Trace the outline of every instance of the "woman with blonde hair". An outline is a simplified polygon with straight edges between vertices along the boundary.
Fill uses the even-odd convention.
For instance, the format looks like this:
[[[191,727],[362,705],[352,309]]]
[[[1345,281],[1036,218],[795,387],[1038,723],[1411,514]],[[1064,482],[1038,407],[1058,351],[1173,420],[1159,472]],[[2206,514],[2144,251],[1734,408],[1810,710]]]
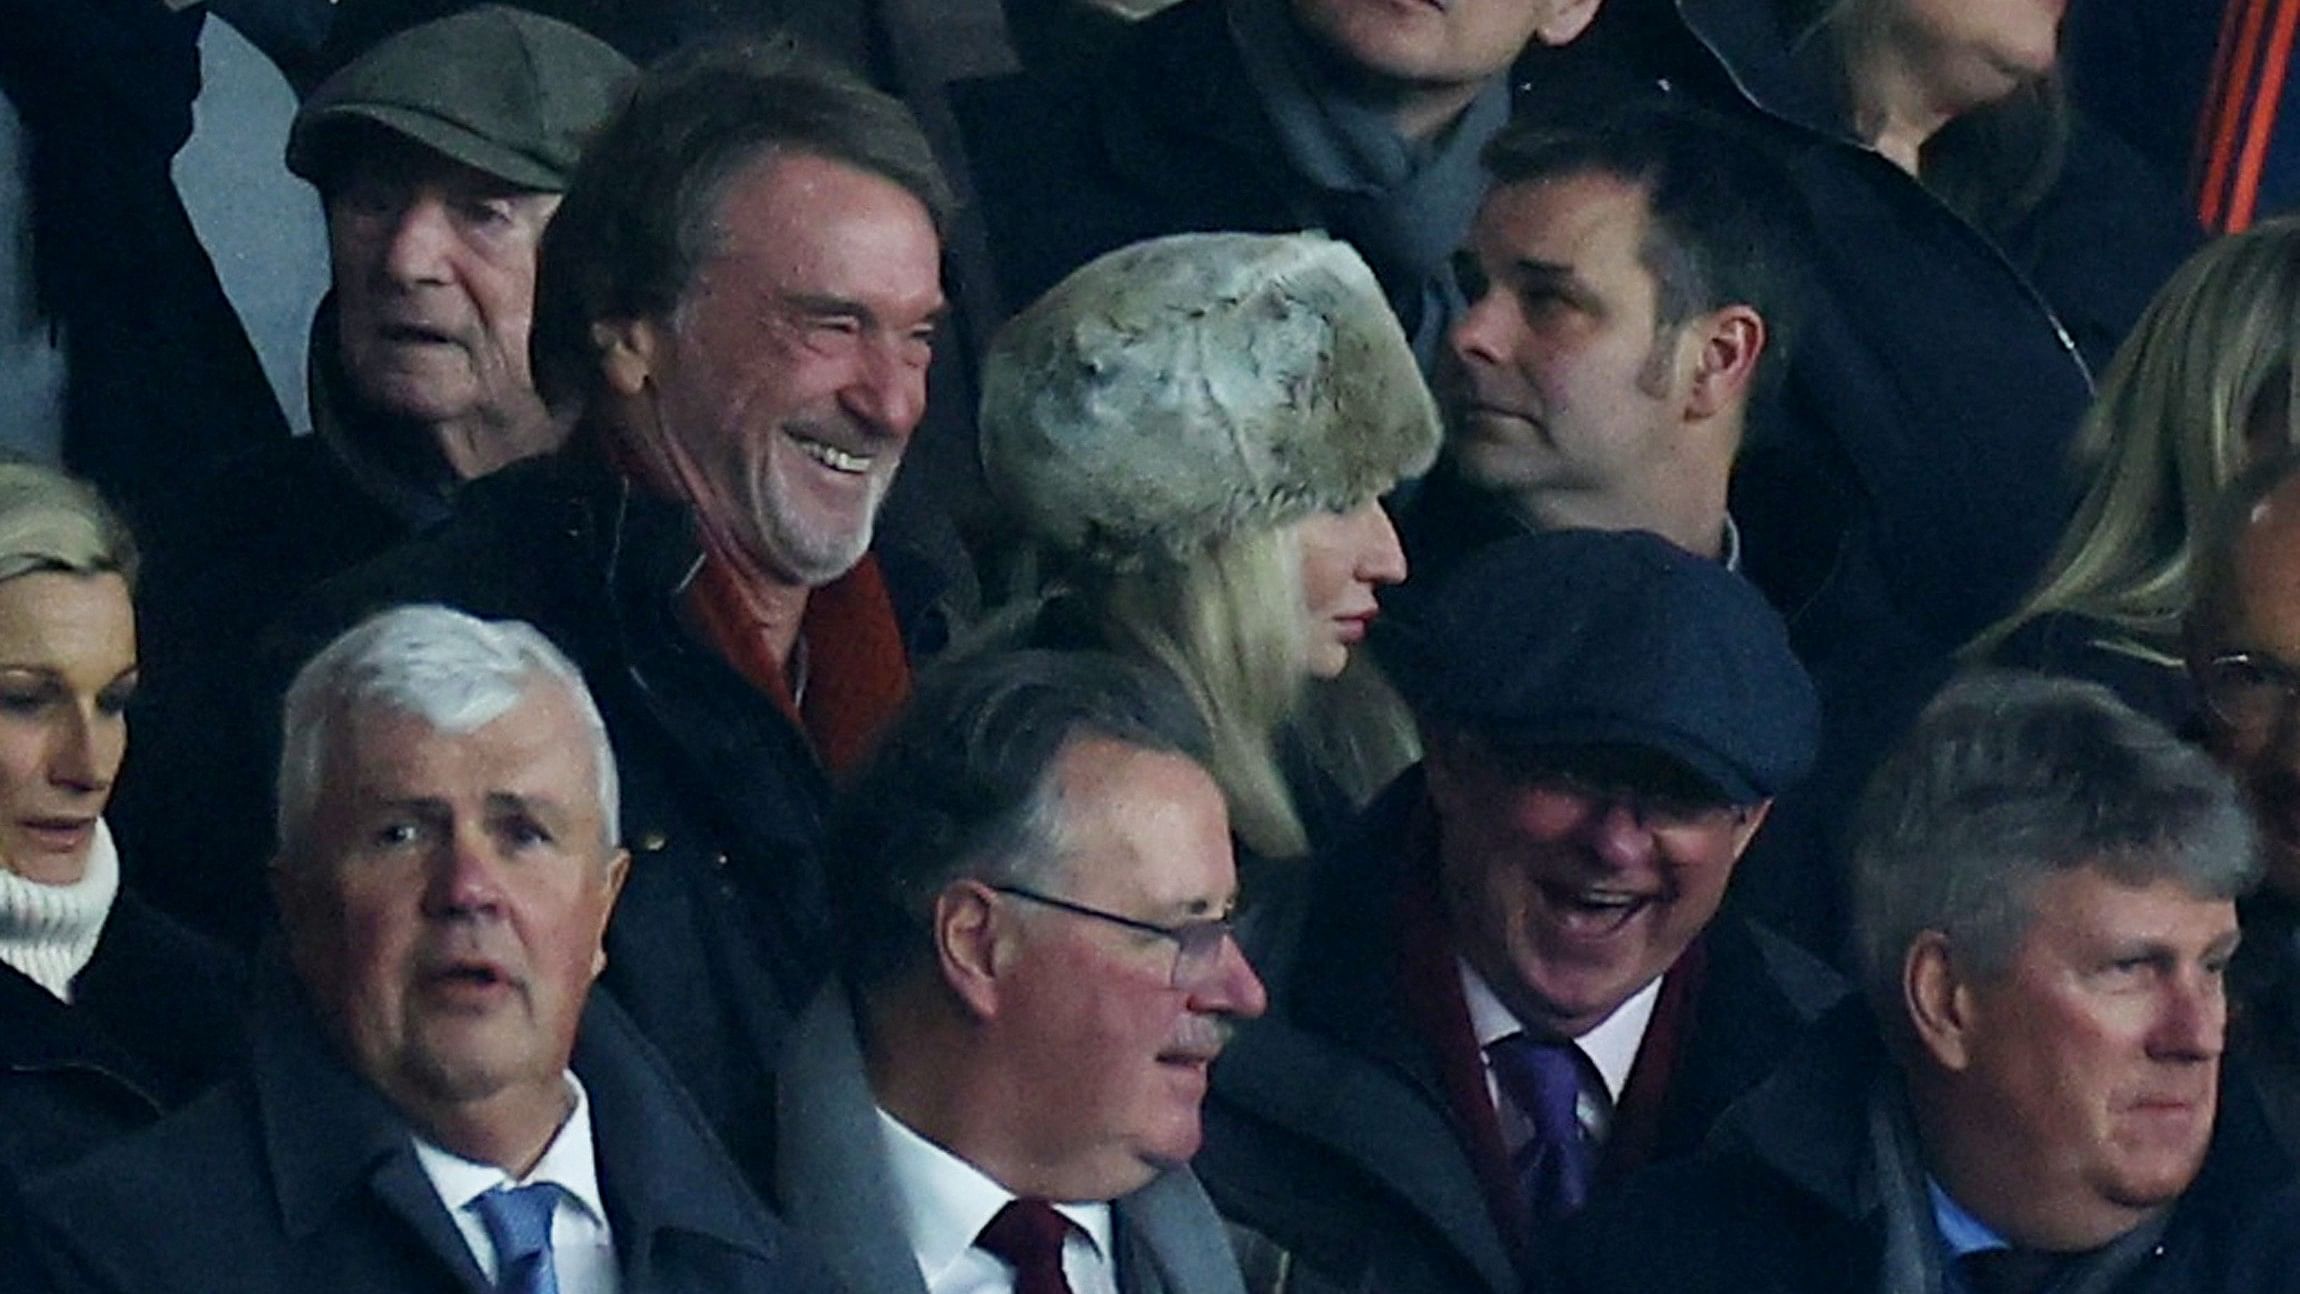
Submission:
[[[1172,673],[1192,695],[1214,735],[1213,773],[1228,798],[1234,834],[1252,856],[1292,858],[1413,757],[1409,723],[1394,698],[1353,651],[1378,611],[1374,591],[1405,578],[1405,560],[1379,496],[1431,464],[1440,436],[1434,409],[1403,335],[1364,262],[1345,245],[1314,235],[1199,234],[1152,240],[1107,254],[1077,271],[1005,326],[986,360],[981,431],[986,476],[1025,534],[1027,595],[1000,632],[1042,646],[1099,646],[1147,660]]]
[[[108,1139],[150,1122],[222,1074],[240,1039],[236,977],[222,954],[120,890],[120,863],[103,816],[126,749],[126,710],[137,683],[137,652],[131,590],[138,557],[128,531],[87,485],[29,462],[0,462],[0,1171],[26,1175],[70,1161]]]
[[[2292,380],[2300,358],[2300,217],[2287,216],[2212,242],[2190,259],[2158,294],[2111,366],[2072,450],[2070,464],[2083,490],[2080,505],[2037,586],[2014,613],[1982,632],[1966,650],[1967,657],[2070,674],[2106,683],[2137,707],[2176,724],[2188,717],[2193,703],[2181,665],[2181,623],[2193,588],[2195,549],[2221,492],[2252,462],[2300,441],[2300,391]]]

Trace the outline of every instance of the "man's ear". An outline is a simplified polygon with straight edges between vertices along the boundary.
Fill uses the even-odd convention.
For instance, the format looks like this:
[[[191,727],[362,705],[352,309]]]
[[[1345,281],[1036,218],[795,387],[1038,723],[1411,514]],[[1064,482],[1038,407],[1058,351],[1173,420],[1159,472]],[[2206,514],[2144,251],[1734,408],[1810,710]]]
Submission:
[[[594,933],[595,954],[593,968],[594,979],[605,970],[607,958],[604,948],[604,937],[622,887],[628,875],[630,855],[627,849],[618,848],[607,862],[604,882],[606,889],[605,901],[601,906],[598,926]]]
[[[1903,1007],[1917,1043],[1941,1069],[1959,1073],[1970,1064],[1970,1034],[1974,1006],[1969,987],[1955,963],[1945,934],[1929,930],[1919,933],[1904,957],[1902,980]]]
[[[1749,807],[1745,817],[1735,826],[1732,841],[1732,856],[1736,861],[1741,858],[1766,819],[1774,802],[1770,797]]]
[[[1593,20],[1602,0],[1550,0],[1550,11],[1533,29],[1533,38],[1544,45],[1557,47],[1569,44],[1583,33]]]
[[[1693,379],[1686,398],[1685,413],[1689,420],[1705,420],[1745,402],[1768,338],[1763,318],[1750,306],[1733,304],[1710,313],[1699,326],[1700,346],[1694,360]]]
[[[636,396],[643,390],[654,375],[661,351],[661,337],[656,324],[650,319],[597,320],[590,327],[591,339],[597,351],[601,373],[609,389],[626,397]]]
[[[938,971],[949,989],[977,1018],[992,1018],[998,1013],[1000,976],[1009,962],[1006,923],[999,919],[1000,909],[989,889],[977,881],[963,880],[950,884],[936,898],[931,918]]]

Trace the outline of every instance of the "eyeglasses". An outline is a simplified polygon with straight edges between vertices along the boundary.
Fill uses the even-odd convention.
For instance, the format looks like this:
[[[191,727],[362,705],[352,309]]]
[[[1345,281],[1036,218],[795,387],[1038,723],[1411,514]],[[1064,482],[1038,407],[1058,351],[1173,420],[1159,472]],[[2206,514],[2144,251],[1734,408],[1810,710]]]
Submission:
[[[1541,791],[1586,802],[1596,811],[1622,806],[1640,826],[1659,835],[1697,837],[1747,824],[1754,807],[1643,788],[1601,783],[1573,773],[1546,769],[1527,773],[1524,780]]]
[[[2200,694],[2210,714],[2232,729],[2258,731],[2272,727],[2290,712],[2296,698],[2300,698],[2300,670],[2264,653],[2234,652],[2213,656],[2194,670]]]
[[[1169,983],[1174,990],[1189,992],[1204,988],[1219,977],[1224,944],[1233,937],[1233,923],[1228,917],[1189,921],[1170,926],[1140,920],[1018,886],[995,884],[988,887],[999,893],[1173,942],[1177,951]]]

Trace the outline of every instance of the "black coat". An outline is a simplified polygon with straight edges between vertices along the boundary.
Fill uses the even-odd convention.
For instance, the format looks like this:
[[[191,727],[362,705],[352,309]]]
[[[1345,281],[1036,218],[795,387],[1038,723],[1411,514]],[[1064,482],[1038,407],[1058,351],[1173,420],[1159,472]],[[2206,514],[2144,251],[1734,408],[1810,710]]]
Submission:
[[[1871,1098],[1890,1065],[1872,1027],[1855,1007],[1828,1020],[1811,1048],[1733,1109],[1699,1157],[1654,1169],[1577,1221],[1559,1289],[1579,1294],[1643,1294],[1661,1289],[1686,1294],[1864,1294],[1879,1290],[1886,1234],[1869,1125]],[[2118,1294],[2300,1290],[2300,1174],[2269,1133],[2240,1073],[2225,1076],[2219,1119],[2203,1171],[2172,1211],[2154,1245],[2111,1288]]]
[[[1355,238],[1342,200],[1306,178],[1290,163],[1237,50],[1224,0],[1184,0],[1130,27],[1086,76],[1020,74],[960,84],[952,92],[999,288],[1008,312],[1024,307],[1072,270],[1098,255],[1142,239],[1188,232],[1227,231],[1283,234],[1318,228],[1358,245],[1392,302],[1410,314],[1419,309],[1421,271],[1393,264]],[[1466,201],[1457,221],[1465,234],[1475,205]]]
[[[25,1177],[70,1163],[109,1141],[147,1126],[226,1076],[240,1057],[243,1034],[239,969],[220,951],[123,892],[114,902],[89,963],[73,981],[74,1000],[69,1006],[14,969],[0,965],[0,1169]]]
[[[113,1291],[332,1291],[462,1291],[485,1294],[491,1289],[416,1158],[409,1127],[376,1091],[345,1065],[283,985],[280,1002],[266,1009],[246,1074],[159,1125],[29,1189],[35,1243],[62,1288]],[[779,1294],[829,1294],[835,1286],[758,1204],[660,1063],[609,1001],[594,999],[584,1016],[572,1064],[589,1097],[599,1180],[628,1294],[775,1292]]]
[[[682,624],[680,601],[701,554],[685,509],[638,491],[580,450],[515,465],[463,488],[454,518],[380,560],[323,587],[279,632],[274,659],[293,664],[368,614],[404,602],[438,601],[484,617],[523,619],[546,634],[581,670],[605,719],[621,776],[621,830],[633,862],[607,934],[604,984],[668,1060],[739,1163],[762,1173],[772,1151],[772,1109],[765,1082],[785,1029],[829,970],[830,920],[824,888],[823,834],[832,788],[808,741],[773,703]],[[946,632],[936,609],[898,557],[880,550],[881,563],[913,653],[939,647]]]
[[[323,582],[376,558],[450,512],[453,474],[427,437],[364,413],[341,366],[333,305],[322,304],[310,336],[313,434],[263,445],[184,487],[192,506],[169,533],[146,536],[146,561],[137,599],[142,645],[133,752],[109,814],[126,859],[196,860],[196,864],[127,872],[124,883],[179,919],[246,951],[255,948],[268,928],[265,870],[272,847],[272,822],[257,811],[217,812],[215,806],[263,804],[276,770],[266,764],[276,714],[246,651],[285,610]]]
[[[1193,1166],[1224,1216],[1258,1237],[1243,1249],[1251,1288],[1307,1294],[1458,1294],[1463,1291],[1515,1292],[1526,1275],[1493,1218],[1464,1126],[1444,1094],[1439,1062],[1412,1019],[1400,978],[1399,897],[1406,880],[1406,831],[1423,795],[1418,772],[1409,774],[1370,806],[1358,836],[1316,861],[1297,893],[1272,902],[1250,917],[1247,952],[1272,990],[1271,1013],[1246,1025],[1215,1067],[1206,1114],[1206,1144]],[[1808,955],[1754,927],[1727,920],[1704,935],[1706,970],[1668,1089],[1652,1154],[1661,1160],[1690,1152],[1730,1101],[1765,1076],[1780,1055],[1842,992],[1842,982]],[[1267,1279],[1272,1254],[1289,1254],[1292,1272],[1281,1287]]]
[[[1776,405],[1761,408],[1735,484],[1734,510],[1747,545],[1748,569],[1786,612],[1808,661],[1883,655],[1901,639],[1921,650],[1949,652],[2018,603],[2057,541],[2075,498],[2064,452],[2104,364],[2154,292],[2198,240],[2193,221],[2127,148],[2078,120],[2058,179],[2031,211],[1984,228],[1958,214],[1897,166],[1848,137],[1840,108],[1794,64],[1774,6],[1763,0],[1675,0],[1682,33],[1694,48],[1678,84],[1684,94],[1758,123],[1808,209],[1816,300]]]

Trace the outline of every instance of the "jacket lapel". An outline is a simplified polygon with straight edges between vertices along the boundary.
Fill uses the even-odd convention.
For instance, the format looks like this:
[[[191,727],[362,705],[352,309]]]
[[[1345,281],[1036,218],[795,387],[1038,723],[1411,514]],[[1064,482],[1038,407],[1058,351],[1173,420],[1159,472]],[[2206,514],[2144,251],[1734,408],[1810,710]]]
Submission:
[[[876,1294],[925,1294],[925,1285],[904,1233],[898,1192],[886,1165],[853,1014],[846,992],[835,983],[820,992],[797,1023],[777,1075],[777,1127],[776,1186],[779,1206],[793,1227],[812,1238],[848,1289]]]

